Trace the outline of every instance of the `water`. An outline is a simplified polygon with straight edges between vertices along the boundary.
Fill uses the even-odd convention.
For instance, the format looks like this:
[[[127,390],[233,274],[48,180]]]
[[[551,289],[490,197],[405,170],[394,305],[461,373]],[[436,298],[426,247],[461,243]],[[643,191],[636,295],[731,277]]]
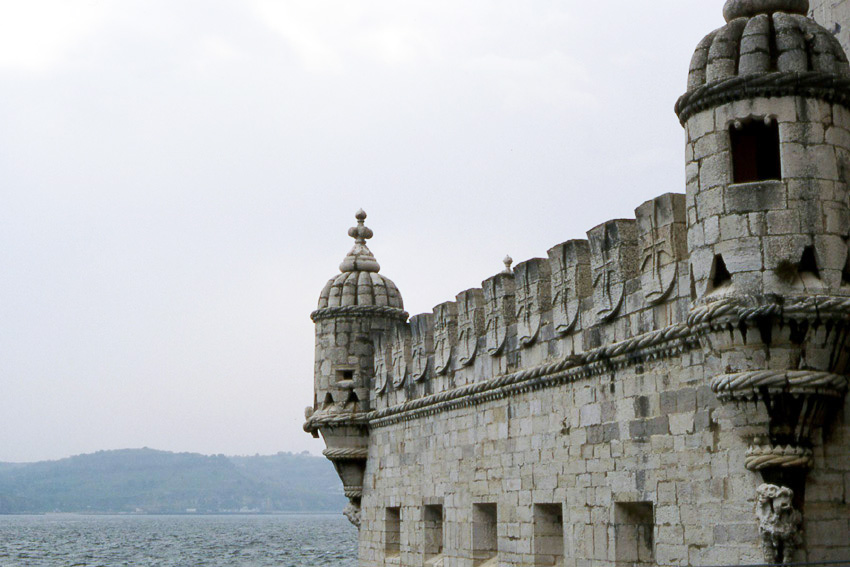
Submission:
[[[357,531],[343,516],[333,515],[204,516],[0,516],[0,567],[26,566],[97,567],[116,566],[149,567],[310,567],[315,566],[356,567]]]

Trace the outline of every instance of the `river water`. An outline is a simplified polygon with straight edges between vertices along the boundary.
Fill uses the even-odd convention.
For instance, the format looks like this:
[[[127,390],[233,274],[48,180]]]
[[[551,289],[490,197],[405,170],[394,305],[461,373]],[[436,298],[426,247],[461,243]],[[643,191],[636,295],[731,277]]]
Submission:
[[[357,531],[341,514],[325,515],[297,515],[176,516],[78,516],[70,515],[26,516],[0,516],[0,567],[24,566],[101,567],[111,566],[154,567],[311,567],[315,566],[356,567]]]

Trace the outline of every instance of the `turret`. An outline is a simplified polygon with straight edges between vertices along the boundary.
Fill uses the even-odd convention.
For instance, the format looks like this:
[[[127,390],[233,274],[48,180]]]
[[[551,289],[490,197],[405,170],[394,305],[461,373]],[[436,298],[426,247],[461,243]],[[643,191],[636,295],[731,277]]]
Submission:
[[[375,389],[375,354],[373,340],[407,319],[400,293],[392,281],[379,274],[380,266],[365,242],[373,236],[372,230],[365,226],[366,213],[361,210],[356,213],[357,225],[347,232],[356,242],[340,266],[340,274],[330,279],[321,292],[317,310],[310,315],[316,326],[314,385],[314,404],[307,411],[305,430],[316,436],[321,434],[327,447],[323,454],[332,461],[341,479],[350,504],[345,513],[354,524],[359,525],[359,511],[365,467],[368,456],[368,432],[366,416],[372,405],[370,395]]]
[[[839,292],[847,283],[847,178],[850,166],[850,116],[847,109],[850,68],[842,48],[833,35],[806,16],[808,0],[729,0],[723,11],[728,24],[708,35],[698,46],[689,69],[688,92],[677,102],[677,113],[686,130],[688,241],[691,259],[693,300],[702,304],[721,294],[785,294]]]
[[[675,107],[686,132],[686,195],[691,307],[689,323],[699,335],[706,355],[706,375],[719,399],[726,404],[736,429],[750,445],[745,464],[767,488],[758,488],[758,499],[770,504],[768,494],[793,494],[793,507],[805,513],[807,473],[814,464],[815,432],[831,421],[847,390],[847,315],[850,310],[848,256],[848,176],[850,172],[850,67],[841,47],[833,35],[806,16],[809,0],[728,0],[723,11],[727,24],[700,41],[691,63],[687,90]],[[764,544],[766,563],[792,562],[799,540]]]

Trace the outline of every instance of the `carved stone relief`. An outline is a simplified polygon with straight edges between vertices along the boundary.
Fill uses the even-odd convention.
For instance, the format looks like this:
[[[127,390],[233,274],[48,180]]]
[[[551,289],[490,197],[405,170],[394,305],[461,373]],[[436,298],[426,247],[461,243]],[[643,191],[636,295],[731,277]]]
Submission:
[[[636,221],[629,219],[611,220],[588,231],[588,238],[590,245],[594,303],[597,314],[601,321],[609,320],[617,315],[625,297],[625,284],[636,272],[636,254],[637,250]]]
[[[391,333],[390,348],[392,365],[393,385],[397,388],[401,387],[404,383],[409,371],[410,349],[410,331],[407,324],[396,324],[389,333]]]
[[[483,289],[485,300],[485,321],[486,347],[489,354],[498,355],[504,347],[507,340],[508,327],[514,322],[515,292],[514,277],[512,273],[501,273],[488,279],[483,282]]]
[[[361,506],[359,502],[350,502],[343,511],[343,515],[359,530],[361,526]]]
[[[516,291],[515,301],[516,305],[517,333],[520,344],[524,346],[531,344],[536,340],[543,322],[542,314],[546,311],[551,303],[551,293],[550,270],[548,261],[542,258],[534,258],[519,264],[514,268]]]
[[[581,298],[591,295],[592,291],[589,242],[585,240],[572,240],[555,246],[548,251],[550,261],[552,292],[552,320],[555,333],[562,335],[569,333],[575,328],[579,316]]]
[[[664,300],[673,288],[677,278],[677,262],[687,256],[685,195],[668,193],[645,203],[635,210],[639,229],[641,287],[648,303],[655,304]]]
[[[757,489],[756,513],[758,518],[765,563],[774,564],[786,564],[793,563],[793,555],[801,543],[800,526],[802,522],[802,516],[793,506],[793,492],[790,488],[769,484],[762,484]]]
[[[458,336],[457,353],[460,366],[467,366],[473,363],[477,353],[478,339],[484,332],[484,295],[482,289],[475,288],[457,294],[458,318]]]
[[[434,348],[433,343],[433,316],[429,313],[414,316],[410,319],[411,341],[411,355],[409,372],[412,379],[417,382],[422,381],[427,375],[428,370],[429,358],[433,353]]]
[[[388,351],[388,342],[384,334],[380,332],[375,332],[372,337],[374,349],[374,376],[375,380],[374,385],[375,390],[379,395],[385,392],[389,377],[390,363],[390,355]]]
[[[457,305],[453,302],[446,302],[438,305],[434,309],[434,369],[436,374],[444,374],[448,371],[450,367],[453,350],[457,342]]]

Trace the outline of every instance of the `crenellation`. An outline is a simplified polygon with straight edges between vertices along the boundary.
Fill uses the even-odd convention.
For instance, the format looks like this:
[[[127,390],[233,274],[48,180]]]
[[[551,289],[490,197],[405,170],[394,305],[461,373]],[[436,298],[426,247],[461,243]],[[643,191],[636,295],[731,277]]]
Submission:
[[[483,346],[479,347],[484,338],[484,293],[482,288],[474,288],[462,292],[457,295],[456,300],[458,307],[458,341],[457,354],[458,364],[462,369],[476,363],[476,357],[484,350]]]
[[[508,343],[509,331],[515,328],[515,284],[513,272],[506,271],[489,278],[482,282],[485,301],[485,321],[486,351],[492,356],[502,353]]]
[[[634,285],[629,285],[638,273],[638,256],[637,221],[630,219],[617,219],[602,224],[587,232],[590,245],[590,252],[594,307],[598,322],[607,322],[615,320],[618,316],[624,314],[621,309],[627,296],[634,292]]]
[[[551,279],[550,268],[548,259],[538,258],[533,258],[517,265],[514,269],[516,290],[515,301],[517,328],[517,334],[520,347],[529,347],[538,340],[543,325],[547,322],[544,314],[551,309]]]

